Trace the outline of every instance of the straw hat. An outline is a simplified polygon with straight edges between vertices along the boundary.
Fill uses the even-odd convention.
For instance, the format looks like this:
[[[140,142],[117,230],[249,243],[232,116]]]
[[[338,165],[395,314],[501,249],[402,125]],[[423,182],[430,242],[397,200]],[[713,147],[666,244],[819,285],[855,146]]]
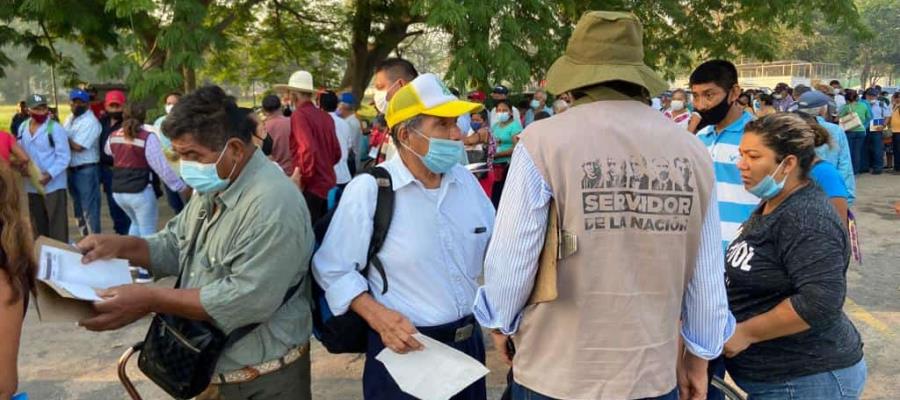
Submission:
[[[308,93],[315,93],[316,91],[314,87],[312,75],[307,71],[300,70],[295,72],[291,75],[287,84],[277,84],[272,87],[276,90],[284,90]]]
[[[642,26],[635,16],[629,13],[600,11],[593,11],[583,15],[576,26],[567,46],[565,54],[556,60],[548,71],[546,89],[552,93],[559,94],[609,81],[624,81],[647,88],[651,97],[658,95],[668,88],[668,83],[643,62],[644,54],[642,42]]]

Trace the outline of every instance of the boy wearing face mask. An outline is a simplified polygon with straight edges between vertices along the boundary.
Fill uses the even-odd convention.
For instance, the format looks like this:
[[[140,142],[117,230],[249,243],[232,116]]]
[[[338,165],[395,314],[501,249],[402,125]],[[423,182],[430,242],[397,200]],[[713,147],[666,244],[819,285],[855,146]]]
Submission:
[[[25,188],[28,194],[28,202],[32,226],[35,234],[46,236],[68,243],[68,233],[66,207],[67,197],[66,193],[67,183],[66,170],[70,162],[71,154],[68,144],[68,136],[64,127],[49,118],[50,114],[46,99],[43,95],[33,94],[25,101],[29,111],[29,118],[22,122],[17,133],[17,141],[36,166],[41,175],[35,178],[39,184],[43,186],[43,193],[28,180],[25,180]]]
[[[89,231],[97,233],[101,232],[100,219],[99,139],[102,129],[100,123],[89,108],[90,96],[85,90],[75,89],[70,92],[70,103],[72,114],[66,118],[63,124],[69,136],[68,143],[71,150],[71,157],[68,173],[68,188],[72,198],[74,213],[83,236]]]

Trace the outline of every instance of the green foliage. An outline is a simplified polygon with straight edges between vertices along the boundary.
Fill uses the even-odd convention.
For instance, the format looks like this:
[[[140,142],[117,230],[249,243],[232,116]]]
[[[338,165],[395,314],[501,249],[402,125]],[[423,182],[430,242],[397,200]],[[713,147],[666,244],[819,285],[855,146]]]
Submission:
[[[51,46],[55,40],[70,40],[81,44],[95,62],[103,62],[106,77],[124,76],[133,97],[153,99],[170,89],[192,90],[203,77],[246,87],[252,82],[271,83],[284,81],[294,69],[310,69],[318,85],[352,88],[358,96],[368,84],[376,64],[398,50],[402,52],[426,32],[444,32],[439,42],[447,46],[436,49],[449,58],[446,77],[457,88],[483,88],[502,82],[521,88],[537,83],[554,60],[563,52],[575,23],[585,11],[600,9],[632,12],[644,23],[645,61],[670,77],[705,58],[746,56],[764,60],[776,58],[784,44],[779,35],[786,31],[810,34],[822,23],[839,28],[843,32],[865,32],[853,0],[576,0],[256,0],[9,0],[11,6],[0,8],[0,22],[24,22],[41,29],[16,30],[0,26],[0,46],[14,44],[29,48],[29,59],[51,64],[74,75],[71,60]],[[886,15],[896,10],[897,0],[860,0],[867,8]],[[0,52],[0,74],[13,60]],[[893,55],[870,50],[873,58],[888,59]],[[105,56],[109,49],[117,50],[114,57]]]

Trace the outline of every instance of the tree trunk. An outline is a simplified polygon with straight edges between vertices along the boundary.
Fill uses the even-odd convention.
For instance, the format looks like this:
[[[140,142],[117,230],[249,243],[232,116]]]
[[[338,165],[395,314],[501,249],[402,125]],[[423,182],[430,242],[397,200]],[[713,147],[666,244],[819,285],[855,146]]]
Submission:
[[[385,24],[383,29],[375,34],[371,44],[369,39],[372,35],[372,4],[367,0],[359,0],[356,6],[356,12],[352,21],[352,33],[348,66],[341,81],[341,88],[350,88],[355,98],[361,102],[365,90],[373,77],[376,66],[388,57],[407,36],[408,26],[419,20],[408,15],[408,11],[392,15],[390,20]]]
[[[183,86],[183,92],[188,93],[192,92],[196,89],[197,85],[196,78],[196,69],[187,65],[182,66]]]

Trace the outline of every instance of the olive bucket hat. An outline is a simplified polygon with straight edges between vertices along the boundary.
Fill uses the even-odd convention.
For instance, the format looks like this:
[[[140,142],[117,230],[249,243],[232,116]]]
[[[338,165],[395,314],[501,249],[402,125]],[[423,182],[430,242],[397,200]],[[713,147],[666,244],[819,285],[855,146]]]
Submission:
[[[642,26],[633,14],[621,12],[593,11],[584,14],[577,24],[568,44],[564,55],[557,59],[548,71],[546,89],[555,94],[559,94],[609,81],[624,81],[638,85],[647,89],[651,97],[659,95],[669,87],[668,83],[643,62],[644,54],[642,42]]]

